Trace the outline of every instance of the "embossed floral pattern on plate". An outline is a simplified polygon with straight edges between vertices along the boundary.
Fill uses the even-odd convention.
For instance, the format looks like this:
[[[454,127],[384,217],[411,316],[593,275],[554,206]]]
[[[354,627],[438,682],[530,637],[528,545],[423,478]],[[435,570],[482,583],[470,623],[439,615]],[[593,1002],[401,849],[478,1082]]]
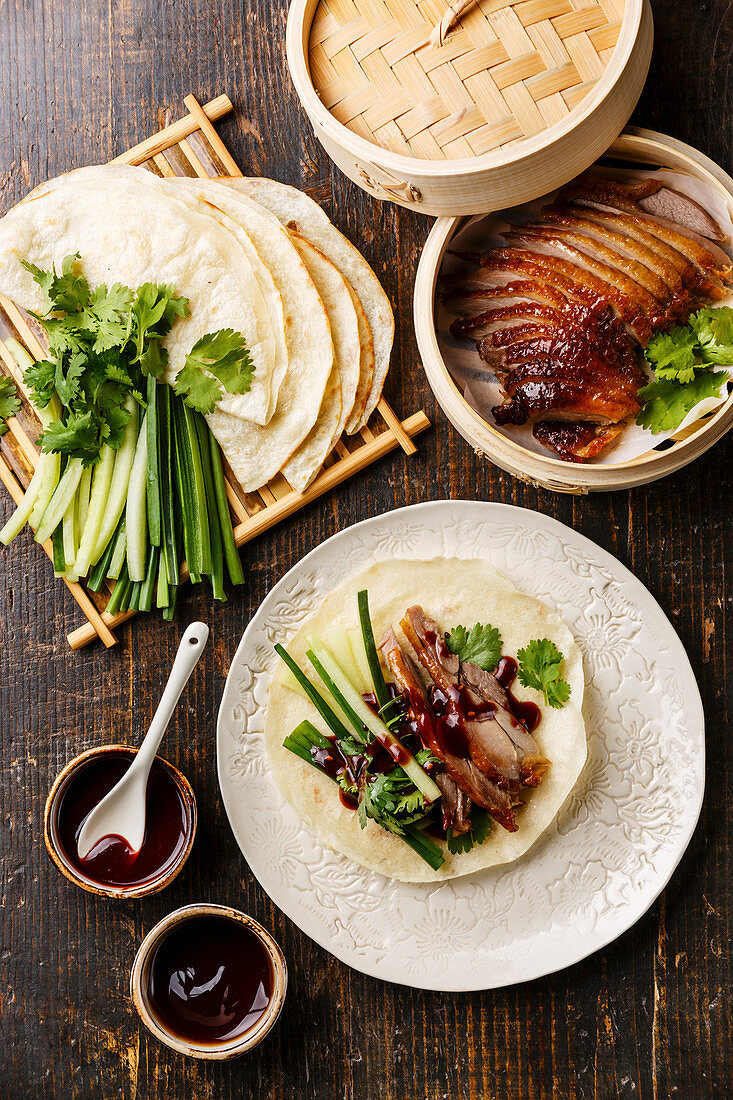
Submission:
[[[500,504],[465,501],[437,501],[394,511],[346,529],[311,552],[271,590],[248,626],[231,666],[218,718],[218,765],[222,795],[235,836],[251,868],[267,893],[304,932],[347,964],[379,978],[423,988],[457,991],[497,987],[542,976],[580,960],[622,934],[641,916],[665,886],[691,838],[702,803],[704,783],[704,721],[698,689],[682,644],[652,596],[614,557],[567,527],[539,513]],[[272,650],[274,640],[287,641],[325,595],[346,577],[377,561],[395,558],[430,558],[440,555],[484,559],[525,592],[545,602],[564,618],[583,650],[587,684],[585,708],[590,754],[578,784],[553,825],[524,857],[512,864],[440,884],[401,884],[361,868],[317,841],[270,781],[262,732],[267,690],[277,659]]]

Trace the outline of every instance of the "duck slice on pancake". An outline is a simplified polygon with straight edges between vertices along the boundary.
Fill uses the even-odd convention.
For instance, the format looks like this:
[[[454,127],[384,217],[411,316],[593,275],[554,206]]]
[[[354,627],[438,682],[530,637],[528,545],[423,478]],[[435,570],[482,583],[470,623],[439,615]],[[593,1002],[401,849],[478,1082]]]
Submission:
[[[491,693],[477,686],[475,674],[469,685],[457,657],[449,651],[438,628],[418,605],[408,609],[400,625],[421,663],[430,676],[435,686],[431,701],[432,707],[444,720],[444,725],[452,732],[455,744],[501,789],[516,792],[546,766],[536,742],[511,712],[506,694],[496,681]]]
[[[389,629],[380,644],[398,687],[406,694],[409,705],[410,718],[414,721],[418,735],[423,744],[445,767],[445,775],[464,796],[486,810],[509,831],[516,831],[516,823],[513,811],[514,800],[489,779],[464,752],[456,752],[450,738],[445,736],[443,725],[434,713],[428,702],[423,684],[412,661],[402,648],[394,631]],[[443,802],[444,823],[451,827],[465,823],[467,811],[464,799],[457,795],[449,785],[444,784],[449,796]],[[443,792],[444,786],[436,775],[435,780]]]

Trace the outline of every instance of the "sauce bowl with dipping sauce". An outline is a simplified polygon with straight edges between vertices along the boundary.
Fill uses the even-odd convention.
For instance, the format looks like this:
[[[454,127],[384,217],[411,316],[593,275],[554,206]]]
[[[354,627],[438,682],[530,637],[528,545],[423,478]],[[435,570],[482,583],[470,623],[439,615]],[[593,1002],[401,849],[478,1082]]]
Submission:
[[[228,906],[200,903],[178,909],[159,922],[146,936],[137,953],[131,975],[131,995],[136,1008],[145,1025],[161,1042],[181,1053],[201,1059],[228,1059],[239,1055],[258,1045],[274,1026],[284,1003],[287,985],[287,967],[279,946],[264,928],[251,917]]]
[[[44,839],[49,855],[60,871],[72,882],[89,892],[115,898],[137,898],[162,890],[177,876],[191,851],[197,827],[197,812],[194,794],[187,780],[173,765],[159,757],[155,758],[148,781],[146,797],[146,827],[143,845],[137,853],[132,852],[121,836],[104,836],[82,860],[78,854],[77,841],[85,818],[119,780],[132,763],[138,749],[117,745],[92,748],[71,761],[57,777],[47,799],[44,818]]]

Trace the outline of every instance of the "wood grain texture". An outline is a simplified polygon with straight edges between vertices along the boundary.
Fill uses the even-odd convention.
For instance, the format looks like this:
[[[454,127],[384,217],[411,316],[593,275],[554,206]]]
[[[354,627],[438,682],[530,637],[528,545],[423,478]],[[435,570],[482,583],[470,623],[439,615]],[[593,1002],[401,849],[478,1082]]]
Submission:
[[[421,438],[416,458],[392,455],[244,549],[249,585],[221,608],[204,591],[185,590],[175,626],[142,617],[122,627],[120,647],[71,653],[64,636],[78,621],[74,603],[27,535],[0,557],[1,900],[0,1001],[2,1032],[0,1098],[246,1100],[546,1100],[708,1098],[730,1095],[731,1029],[730,976],[731,856],[729,626],[731,550],[730,437],[682,473],[643,489],[592,498],[565,498],[527,487],[478,459],[436,409],[417,360],[411,322],[412,278],[430,223],[416,214],[375,203],[343,178],[319,149],[289,84],[283,51],[286,0],[0,0],[0,208],[5,209],[48,175],[114,156],[147,135],[168,110],[176,118],[189,91],[204,101],[225,90],[236,103],[237,116],[218,125],[242,167],[307,188],[373,262],[397,309],[398,337],[386,394],[400,415],[422,406],[437,425]],[[510,502],[554,515],[616,554],[649,587],[681,634],[701,686],[708,725],[708,792],[695,838],[667,890],[634,929],[599,954],[556,976],[508,990],[457,996],[413,991],[377,982],[349,970],[308,940],[267,900],[234,844],[219,798],[215,766],[215,718],[227,668],[242,630],[267,590],[302,554],[347,524],[416,501],[453,496]],[[100,742],[137,737],[150,717],[183,624],[198,617],[211,623],[212,639],[168,734],[164,753],[190,777],[200,805],[200,833],[190,862],[170,889],[143,902],[111,904],[76,890],[58,875],[43,850],[41,820],[44,800],[57,770],[77,752]],[[262,1048],[235,1063],[215,1064],[187,1061],[157,1044],[137,1021],[127,994],[129,970],[141,937],[166,911],[192,900],[223,900],[244,908],[274,931],[288,958],[292,983],[281,1022]],[[651,76],[634,120],[692,143],[731,170],[733,95],[726,84],[733,45],[733,10],[726,0],[655,0],[656,42]],[[11,512],[5,492],[0,493],[0,522]]]

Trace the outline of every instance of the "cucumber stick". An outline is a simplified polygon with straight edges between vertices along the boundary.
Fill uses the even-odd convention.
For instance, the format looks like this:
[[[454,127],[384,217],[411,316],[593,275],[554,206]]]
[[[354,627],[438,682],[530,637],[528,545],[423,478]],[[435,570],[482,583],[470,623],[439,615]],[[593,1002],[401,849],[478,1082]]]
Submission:
[[[95,467],[88,466],[84,468],[76,496],[76,525],[77,537],[81,539],[81,534],[84,530],[89,512],[89,507],[92,482]]]
[[[115,580],[119,578],[126,563],[126,555],[127,545],[125,517],[123,516],[120,521],[118,529],[114,539],[112,552],[107,573],[107,577]]]
[[[146,575],[147,555],[147,513],[146,509],[147,451],[146,417],[144,414],[140,428],[128,486],[126,510],[127,560],[129,579],[134,583],[143,581]]]
[[[101,450],[99,460],[94,468],[91,492],[89,499],[87,518],[79,540],[79,549],[73,567],[76,577],[85,577],[89,572],[105,514],[115,463],[115,453],[108,445],[104,445]]]
[[[360,629],[352,629],[347,631],[347,635],[351,650],[354,664],[359,678],[353,682],[362,694],[372,690],[370,673],[362,635]]]
[[[62,468],[60,453],[44,453],[40,456],[39,464],[42,471],[42,477],[40,490],[32,511],[28,520],[29,524],[33,530],[37,529],[42,519],[46,508],[59,482]]]
[[[15,511],[0,532],[0,542],[7,546],[28,522],[33,529],[37,527],[58,483],[61,467],[59,454],[41,452],[34,473],[24,496]],[[55,394],[48,406],[41,410],[36,410],[43,428],[59,417],[60,405]],[[9,339],[6,345],[16,344],[29,364],[33,362],[23,348],[15,341]],[[19,352],[12,349],[16,359],[21,367],[24,363]]]
[[[341,721],[319,690],[302,670],[294,659],[284,647],[278,643],[274,648],[276,653],[280,656],[324,721],[332,733],[340,740],[351,737],[363,742],[363,737],[358,734],[354,735],[350,734],[348,726]]]
[[[75,560],[77,556],[76,513],[76,499],[73,497],[63,518],[62,525],[62,536],[64,556],[66,565],[64,575],[68,581],[73,582],[79,580],[79,575],[75,568]]]
[[[441,797],[440,790],[419,764],[415,758],[364,701],[359,692],[348,679],[332,655],[317,638],[311,638],[310,642],[314,655],[337,690],[361,724],[366,727],[397,761],[422,794],[426,802],[430,803]]]
[[[326,647],[330,650],[352,684],[359,687],[361,683],[361,678],[354,659],[348,636],[347,627],[335,625],[326,631],[323,637]]]
[[[68,463],[48,503],[35,536],[35,541],[44,544],[61,522],[67,510],[74,499],[83,471],[82,460],[78,458],[71,458]]]
[[[107,499],[105,503],[104,514],[91,559],[91,564],[96,564],[116,530],[126,504],[130,475],[137,445],[139,429],[138,403],[130,396],[124,406],[131,415],[125,428],[122,444],[115,453],[114,469]]]

